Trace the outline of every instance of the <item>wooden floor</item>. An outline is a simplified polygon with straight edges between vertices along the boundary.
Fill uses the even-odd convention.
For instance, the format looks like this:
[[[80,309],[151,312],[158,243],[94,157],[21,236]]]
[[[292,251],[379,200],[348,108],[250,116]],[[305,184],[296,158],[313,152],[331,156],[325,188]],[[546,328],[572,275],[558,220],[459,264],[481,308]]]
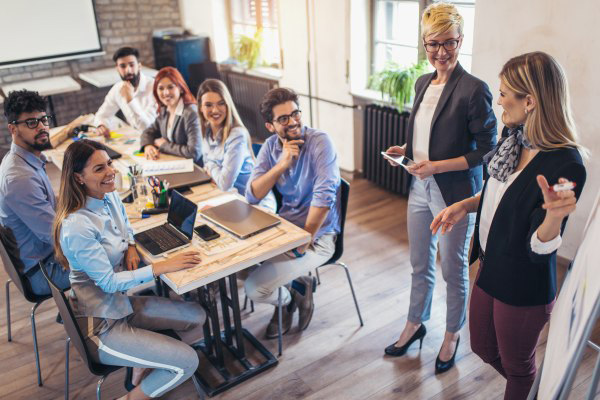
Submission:
[[[428,332],[420,352],[415,344],[403,358],[385,357],[382,350],[396,339],[406,319],[410,287],[410,270],[406,226],[406,199],[389,193],[363,180],[352,181],[346,228],[344,260],[350,268],[366,326],[360,328],[343,270],[333,268],[323,271],[321,284],[315,295],[316,310],[311,324],[305,332],[298,332],[296,326],[284,338],[284,353],[276,367],[215,398],[222,399],[481,399],[502,399],[505,380],[470,351],[469,335],[466,326],[462,332],[456,367],[441,376],[434,375],[434,362],[443,338],[445,315],[445,283],[438,272],[431,319],[427,324]],[[63,397],[64,369],[64,329],[54,322],[57,311],[51,300],[38,308],[37,323],[44,387],[37,387],[29,312],[31,306],[12,286],[11,295],[13,343],[6,342],[6,331],[4,285],[1,285],[0,352],[0,398],[15,399],[58,399]],[[70,358],[70,391],[72,399],[94,399],[97,378],[89,373],[73,349]],[[275,354],[277,340],[264,340],[264,330],[272,312],[271,306],[257,305],[255,313],[243,312],[244,326],[257,336]],[[585,395],[596,354],[588,350],[574,386],[572,399],[581,399]],[[120,371],[108,377],[103,386],[103,398],[114,398],[124,394],[123,383],[124,372]],[[170,399],[194,399],[196,395],[193,385],[188,381],[164,397]],[[546,335],[544,331],[538,349],[538,363],[544,351]],[[0,275],[2,284],[7,278],[2,268]],[[600,338],[597,328],[593,338]],[[477,269],[471,269],[472,279]]]

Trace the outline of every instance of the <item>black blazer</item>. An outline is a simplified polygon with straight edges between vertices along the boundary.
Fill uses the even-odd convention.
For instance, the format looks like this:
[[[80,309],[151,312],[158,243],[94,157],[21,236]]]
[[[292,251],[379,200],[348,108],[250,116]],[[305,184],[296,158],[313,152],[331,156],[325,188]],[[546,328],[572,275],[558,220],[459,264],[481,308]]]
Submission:
[[[186,158],[193,158],[196,163],[202,165],[202,143],[200,123],[197,104],[189,104],[184,107],[182,116],[176,116],[173,125],[173,141],[169,141],[160,146],[159,150],[164,153],[175,155]],[[153,144],[155,139],[162,137],[168,140],[167,130],[168,114],[166,107],[162,107],[154,123],[147,128],[141,135],[141,152],[146,145]]]
[[[531,237],[545,219],[546,211],[542,209],[543,197],[536,180],[538,174],[543,174],[551,185],[556,183],[561,176],[576,183],[575,193],[578,199],[586,181],[586,171],[578,150],[568,148],[550,151],[540,151],[526,166],[506,191],[497,207],[490,226],[483,265],[476,284],[489,295],[507,304],[518,306],[529,306],[549,304],[555,299],[557,290],[556,273],[556,251],[546,255],[539,255],[531,250]],[[470,260],[472,264],[478,257],[480,252],[479,233],[480,216],[485,193],[484,187],[477,214],[473,244]],[[567,218],[564,219],[561,230],[563,233]]]
[[[458,63],[444,88],[434,113],[431,126],[429,149],[429,159],[433,161],[449,159],[464,156],[467,160],[470,169],[436,174],[434,176],[447,206],[477,194],[482,189],[482,160],[484,155],[494,148],[496,141],[497,127],[495,115],[492,108],[492,96],[487,84],[465,71]],[[408,123],[408,134],[406,152],[407,157],[413,159],[413,138],[415,117],[424,95],[432,79],[436,77],[436,72],[419,77],[415,85],[415,99]]]

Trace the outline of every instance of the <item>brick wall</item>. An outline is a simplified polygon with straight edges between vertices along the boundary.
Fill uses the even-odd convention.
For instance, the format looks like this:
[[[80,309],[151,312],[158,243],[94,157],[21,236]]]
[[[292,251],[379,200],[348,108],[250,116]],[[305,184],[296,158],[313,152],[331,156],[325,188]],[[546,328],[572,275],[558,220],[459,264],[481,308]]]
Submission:
[[[140,60],[145,66],[154,67],[154,58],[151,35],[153,30],[166,27],[181,26],[181,21],[178,0],[95,0],[97,19],[102,45],[106,55],[80,59],[5,69],[0,69],[0,83],[9,83],[60,75],[70,75],[81,84],[83,90],[52,96],[56,115],[60,124],[68,123],[80,114],[96,112],[103,100],[109,88],[100,89],[78,79],[78,73],[85,71],[113,67],[112,55],[118,48],[126,45],[136,47],[140,52]],[[6,146],[11,140],[4,114],[0,112],[0,145]]]

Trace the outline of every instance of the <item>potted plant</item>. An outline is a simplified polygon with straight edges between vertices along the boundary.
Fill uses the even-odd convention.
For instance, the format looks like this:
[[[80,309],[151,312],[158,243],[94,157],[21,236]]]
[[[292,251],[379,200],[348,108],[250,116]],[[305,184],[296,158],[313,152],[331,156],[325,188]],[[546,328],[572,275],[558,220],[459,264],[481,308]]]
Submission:
[[[234,56],[238,61],[246,66],[246,68],[251,69],[257,65],[259,59],[262,42],[262,29],[258,28],[253,37],[241,34],[234,45]]]
[[[395,63],[389,63],[383,71],[374,74],[369,77],[369,88],[380,91],[383,97],[388,94],[390,100],[394,103],[400,112],[404,111],[407,104],[411,102],[414,96],[414,85],[419,76],[427,72],[428,63],[426,60],[422,60],[417,63],[407,68],[400,67]]]

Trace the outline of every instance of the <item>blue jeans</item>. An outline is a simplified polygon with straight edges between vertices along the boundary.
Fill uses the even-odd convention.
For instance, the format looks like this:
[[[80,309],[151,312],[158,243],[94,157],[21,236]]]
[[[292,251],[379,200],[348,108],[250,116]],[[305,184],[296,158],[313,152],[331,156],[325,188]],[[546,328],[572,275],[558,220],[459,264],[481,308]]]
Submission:
[[[435,282],[436,257],[439,243],[441,260],[442,274],[447,286],[446,304],[447,302],[446,331],[453,333],[459,331],[466,321],[466,310],[469,286],[468,269],[468,252],[475,221],[475,214],[469,214],[453,227],[452,231],[443,235],[439,234],[433,235],[430,229],[430,225],[433,219],[446,205],[439,188],[432,175],[431,176],[422,180],[413,177],[409,196],[407,221],[409,241],[410,259],[413,270],[408,320],[413,323],[418,324],[428,320],[430,316],[432,296]]]
[[[70,287],[69,274],[69,270],[63,268],[54,257],[53,253],[42,265],[46,270],[51,280],[61,289],[67,289]],[[39,270],[25,279],[28,279],[32,290],[37,295],[47,295],[52,294],[48,283],[41,270]]]

